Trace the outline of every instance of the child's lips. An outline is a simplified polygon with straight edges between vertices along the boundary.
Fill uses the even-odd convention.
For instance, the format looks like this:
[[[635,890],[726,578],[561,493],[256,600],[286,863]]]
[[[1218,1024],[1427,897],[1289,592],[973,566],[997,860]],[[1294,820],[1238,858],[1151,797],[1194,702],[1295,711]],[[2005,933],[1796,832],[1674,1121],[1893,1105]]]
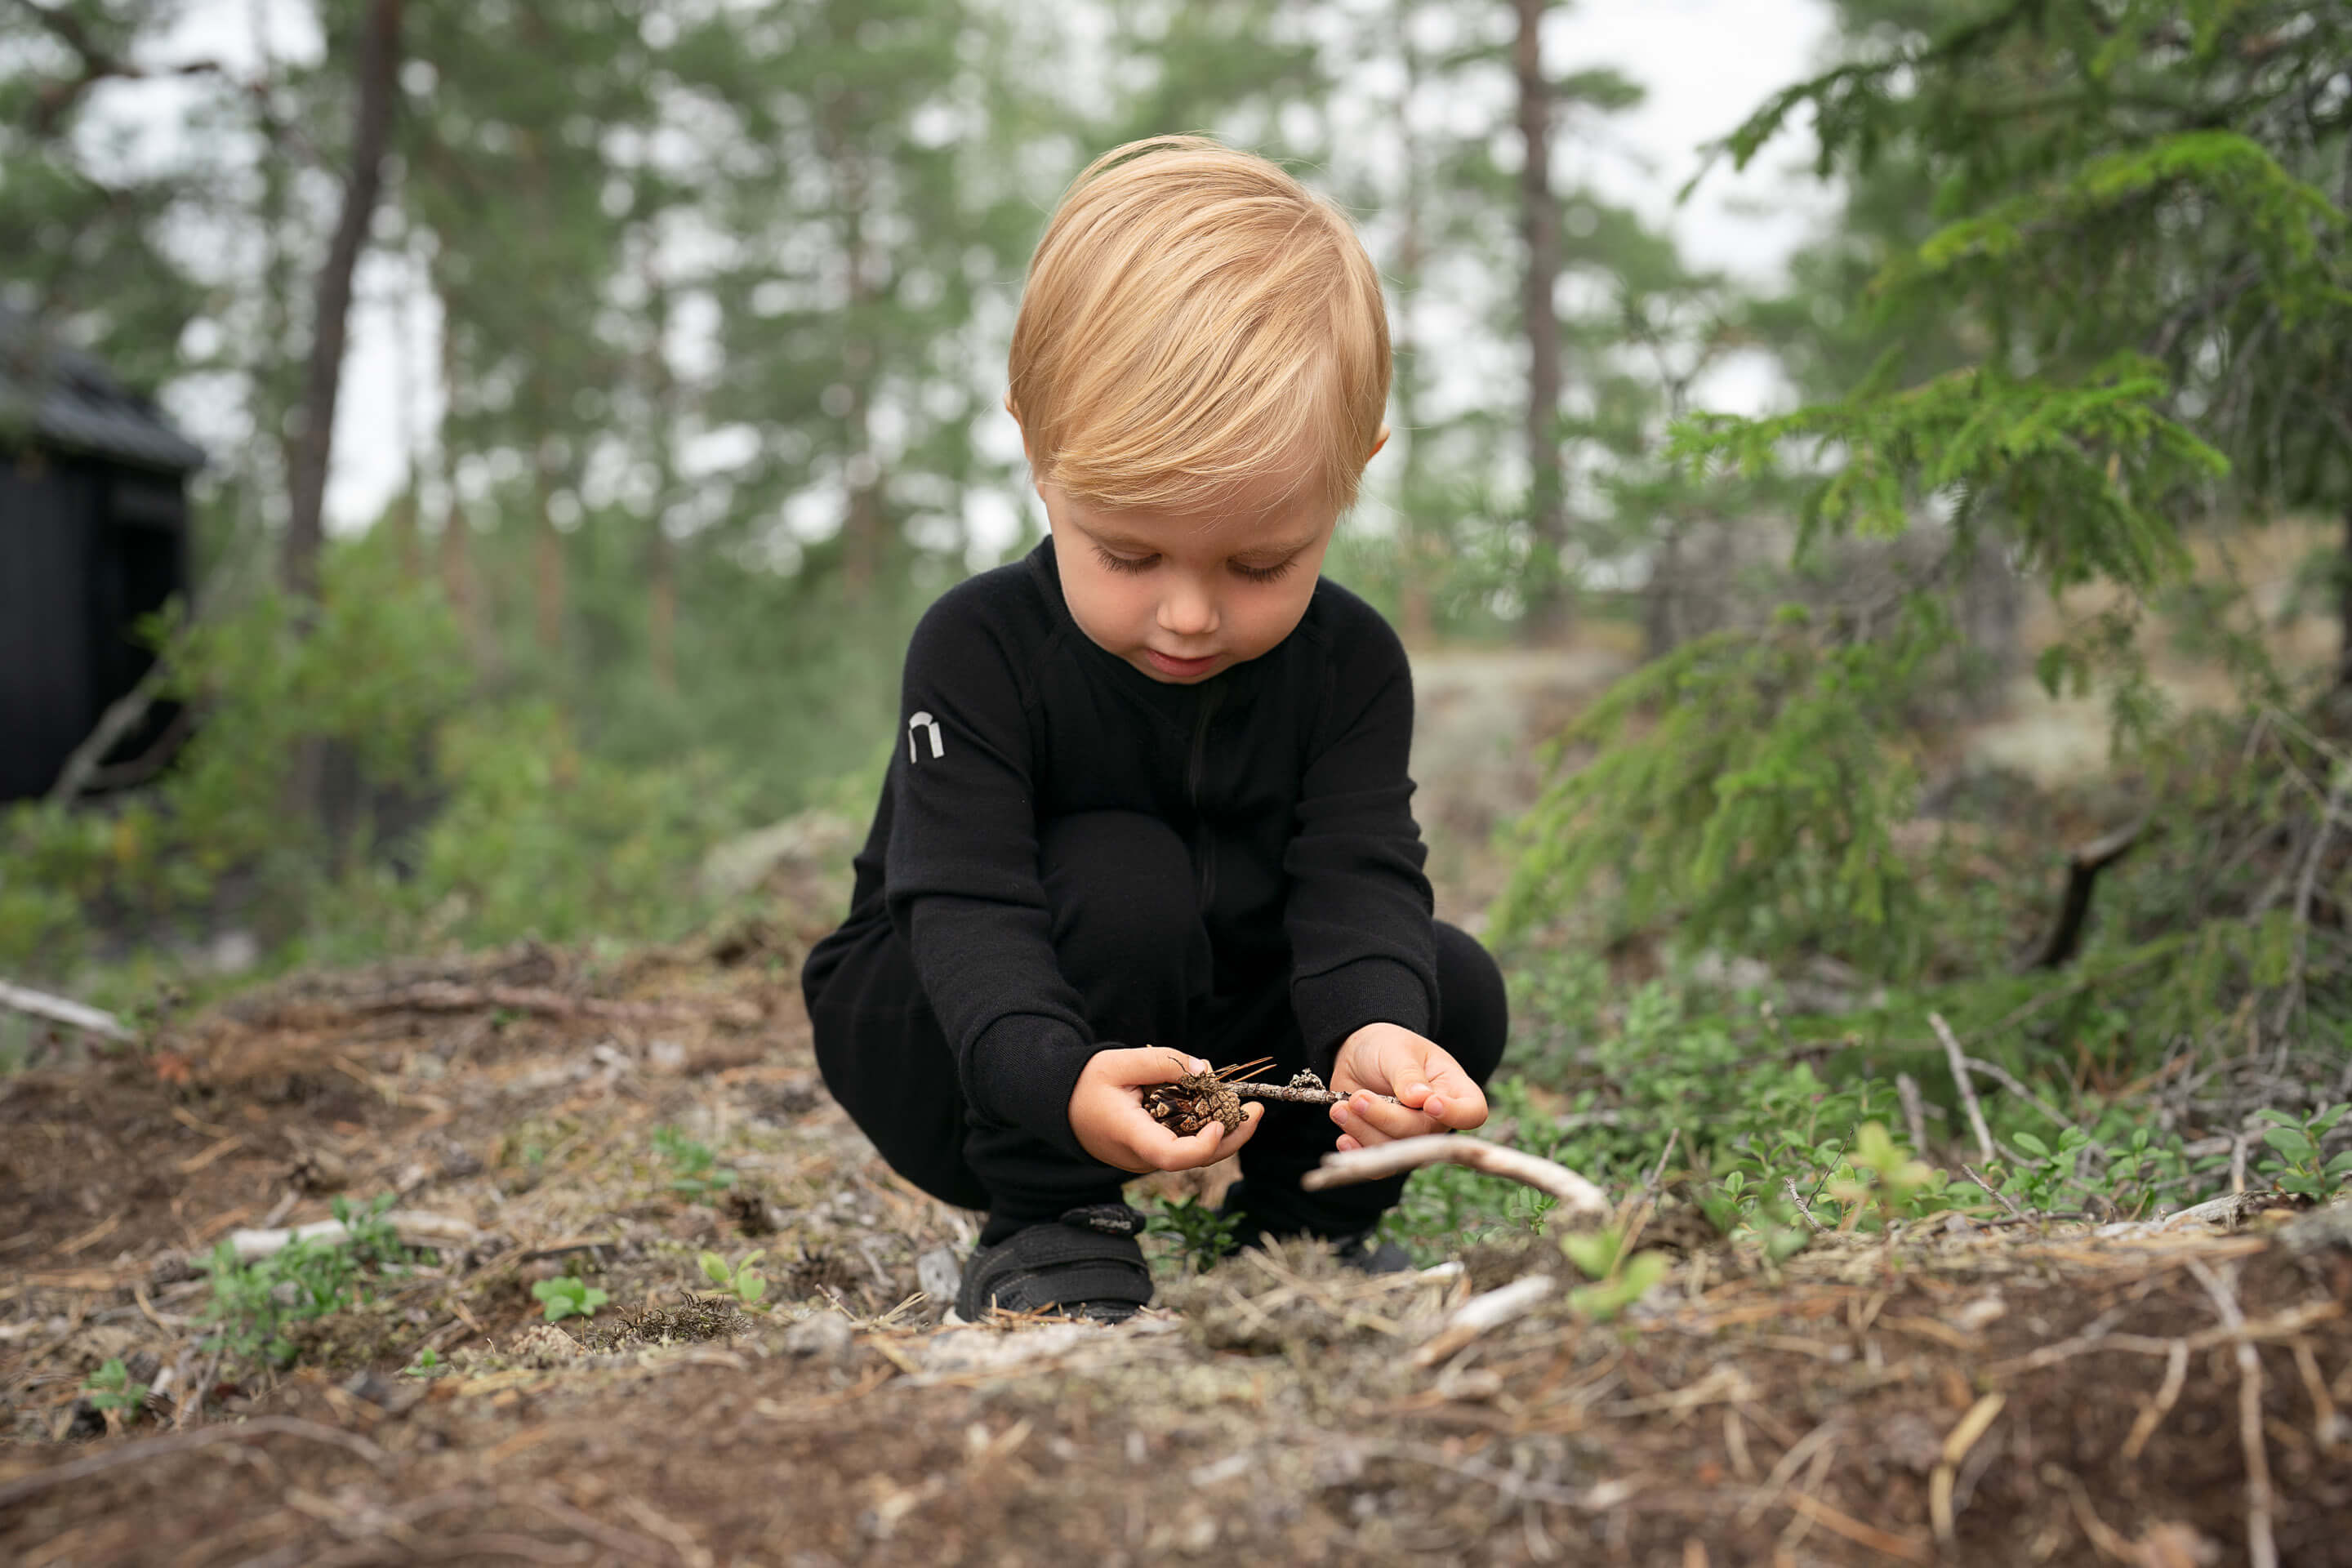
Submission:
[[[1156,667],[1164,672],[1174,675],[1190,675],[1201,673],[1214,663],[1216,655],[1211,655],[1191,659],[1179,658],[1155,649],[1146,648],[1147,656]]]

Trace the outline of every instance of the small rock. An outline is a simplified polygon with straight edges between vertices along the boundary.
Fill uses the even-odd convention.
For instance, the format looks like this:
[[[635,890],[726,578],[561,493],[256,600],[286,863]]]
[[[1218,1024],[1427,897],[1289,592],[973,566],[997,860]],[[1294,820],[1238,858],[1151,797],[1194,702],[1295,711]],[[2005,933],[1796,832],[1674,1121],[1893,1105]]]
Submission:
[[[566,1365],[578,1360],[583,1352],[578,1342],[555,1325],[542,1323],[530,1328],[517,1339],[512,1348],[515,1358],[527,1365],[546,1368]]]
[[[667,1038],[656,1038],[647,1047],[647,1063],[657,1071],[675,1073],[683,1070],[687,1062],[687,1049],[680,1042]]]
[[[789,1354],[840,1364],[849,1360],[854,1352],[853,1331],[847,1320],[834,1312],[822,1312],[803,1320],[787,1330],[782,1338],[782,1349]]]
[[[1908,1410],[1896,1412],[1879,1425],[1877,1433],[1880,1448],[1894,1462],[1917,1474],[1927,1475],[1940,1460],[1943,1435],[1924,1415]]]
[[[917,1260],[916,1270],[919,1288],[935,1300],[944,1303],[953,1303],[961,1289],[961,1265],[955,1250],[941,1246],[924,1253]]]
[[[2220,1545],[2189,1525],[2175,1522],[2157,1523],[2131,1545],[2135,1568],[2207,1568],[2221,1560],[2223,1554]]]

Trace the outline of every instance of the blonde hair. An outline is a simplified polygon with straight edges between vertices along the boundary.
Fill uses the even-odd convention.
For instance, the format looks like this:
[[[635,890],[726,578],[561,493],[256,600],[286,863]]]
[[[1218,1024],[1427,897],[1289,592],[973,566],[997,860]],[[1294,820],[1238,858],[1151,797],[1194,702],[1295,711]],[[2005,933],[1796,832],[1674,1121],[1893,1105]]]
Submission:
[[[1036,478],[1097,504],[1118,509],[1210,507],[1238,486],[1312,460],[1308,477],[1340,510],[1350,506],[1379,436],[1391,378],[1391,347],[1378,274],[1346,217],[1271,162],[1193,135],[1131,142],[1096,159],[1066,191],[1034,255],[1010,353],[1010,406],[1022,425]]]

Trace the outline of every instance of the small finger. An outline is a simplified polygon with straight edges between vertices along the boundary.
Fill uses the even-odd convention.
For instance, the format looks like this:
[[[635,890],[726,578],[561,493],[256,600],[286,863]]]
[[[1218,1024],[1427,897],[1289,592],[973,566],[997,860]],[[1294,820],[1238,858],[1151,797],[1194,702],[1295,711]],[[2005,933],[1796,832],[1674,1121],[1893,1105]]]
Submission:
[[[1381,1097],[1360,1093],[1348,1101],[1349,1107],[1358,1118],[1389,1138],[1400,1138],[1415,1135],[1434,1130],[1432,1117],[1422,1110]]]

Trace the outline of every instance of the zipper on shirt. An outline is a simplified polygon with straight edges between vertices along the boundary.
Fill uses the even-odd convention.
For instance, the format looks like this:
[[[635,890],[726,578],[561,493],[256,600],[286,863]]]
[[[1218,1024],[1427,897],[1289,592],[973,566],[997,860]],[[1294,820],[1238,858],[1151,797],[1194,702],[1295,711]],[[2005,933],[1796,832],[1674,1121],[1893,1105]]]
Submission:
[[[1195,814],[1194,843],[1200,908],[1205,916],[1215,892],[1215,832],[1202,808],[1202,791],[1204,781],[1208,732],[1223,695],[1222,688],[1213,685],[1203,689],[1194,729],[1187,774],[1188,795]]]

